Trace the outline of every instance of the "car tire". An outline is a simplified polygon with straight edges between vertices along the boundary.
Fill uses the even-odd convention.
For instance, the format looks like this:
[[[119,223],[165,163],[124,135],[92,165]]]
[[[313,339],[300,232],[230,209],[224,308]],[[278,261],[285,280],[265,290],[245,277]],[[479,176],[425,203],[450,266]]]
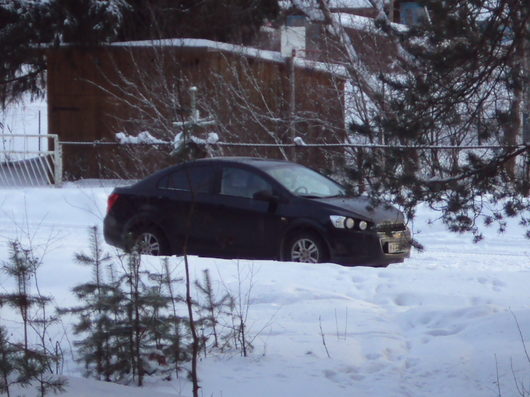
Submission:
[[[169,254],[169,245],[163,233],[159,229],[152,227],[145,227],[137,228],[132,234],[133,236],[132,251],[136,251],[143,255],[149,255],[156,256]]]
[[[320,263],[328,261],[328,256],[326,248],[321,238],[313,232],[298,232],[287,239],[284,252],[284,260],[292,262],[315,263]]]

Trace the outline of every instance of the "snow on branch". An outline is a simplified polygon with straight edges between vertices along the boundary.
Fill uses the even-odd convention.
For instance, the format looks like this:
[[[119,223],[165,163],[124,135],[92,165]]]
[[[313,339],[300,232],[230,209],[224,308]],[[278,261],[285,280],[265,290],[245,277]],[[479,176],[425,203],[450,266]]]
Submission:
[[[116,138],[120,144],[165,144],[169,143],[154,137],[148,131],[144,131],[135,136],[129,135],[125,133],[121,132],[115,134]]]

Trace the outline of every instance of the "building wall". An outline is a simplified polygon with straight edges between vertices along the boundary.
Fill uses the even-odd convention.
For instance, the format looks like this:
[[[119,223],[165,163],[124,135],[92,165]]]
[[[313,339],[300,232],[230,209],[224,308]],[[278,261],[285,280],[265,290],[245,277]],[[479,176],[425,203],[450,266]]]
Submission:
[[[133,135],[146,130],[158,138],[168,140],[176,133],[170,122],[187,119],[190,114],[189,86],[198,86],[198,104],[201,114],[213,116],[217,122],[216,126],[195,130],[194,134],[205,137],[207,132],[217,132],[222,141],[258,143],[292,142],[289,128],[291,76],[288,64],[203,48],[163,47],[133,47],[65,48],[48,51],[48,70],[49,132],[59,134],[61,141],[71,143],[64,146],[64,167],[68,178],[120,176],[125,169],[133,169],[140,176],[175,161],[168,154],[168,147],[146,147],[142,149],[74,144],[71,142],[115,141],[115,133],[123,131]],[[343,141],[344,136],[344,120],[342,102],[342,82],[329,74],[305,68],[295,68],[296,135],[311,143]],[[285,154],[278,149],[262,149],[254,147],[236,148],[224,147],[221,154],[240,154],[282,158]],[[325,163],[327,157],[317,150],[299,150],[298,160],[311,164]]]

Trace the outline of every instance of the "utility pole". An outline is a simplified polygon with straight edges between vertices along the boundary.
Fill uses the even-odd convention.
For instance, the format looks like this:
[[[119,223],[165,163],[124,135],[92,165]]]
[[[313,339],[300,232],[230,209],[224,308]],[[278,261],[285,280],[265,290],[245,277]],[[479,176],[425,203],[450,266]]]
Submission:
[[[523,122],[523,142],[530,146],[530,19],[526,23],[525,35],[526,39],[523,45],[523,110],[522,114]],[[528,147],[526,151],[526,158],[523,167],[524,178],[526,179],[526,186],[530,186],[530,147]],[[529,192],[527,187],[526,195],[528,196]]]
[[[289,81],[290,85],[289,94],[290,94],[289,101],[289,129],[290,133],[291,143],[295,143],[296,133],[295,117],[296,111],[296,93],[295,91],[296,87],[295,62],[296,55],[296,51],[293,47],[289,61]],[[291,161],[296,161],[296,146],[293,146],[291,153]]]
[[[198,137],[196,135],[200,127],[214,126],[217,123],[213,117],[200,117],[200,112],[197,105],[197,98],[198,88],[194,86],[189,87],[190,103],[190,115],[186,120],[173,122],[172,125],[180,130],[181,128],[183,135],[182,144],[175,148],[171,153],[173,155],[180,155],[179,153]]]
[[[526,21],[526,39],[523,45],[523,105],[523,110],[522,114],[523,120],[523,143],[530,144],[530,37],[530,21]]]

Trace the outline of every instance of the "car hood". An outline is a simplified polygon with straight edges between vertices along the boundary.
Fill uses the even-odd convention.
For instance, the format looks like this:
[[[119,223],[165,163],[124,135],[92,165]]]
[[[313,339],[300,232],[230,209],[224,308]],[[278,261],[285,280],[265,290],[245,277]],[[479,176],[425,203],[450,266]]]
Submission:
[[[341,210],[341,213],[345,211],[356,217],[379,224],[387,222],[394,223],[399,223],[404,222],[404,217],[402,212],[389,204],[385,203],[381,203],[377,205],[373,204],[370,198],[361,196],[362,197],[338,197],[313,199],[313,200]]]

